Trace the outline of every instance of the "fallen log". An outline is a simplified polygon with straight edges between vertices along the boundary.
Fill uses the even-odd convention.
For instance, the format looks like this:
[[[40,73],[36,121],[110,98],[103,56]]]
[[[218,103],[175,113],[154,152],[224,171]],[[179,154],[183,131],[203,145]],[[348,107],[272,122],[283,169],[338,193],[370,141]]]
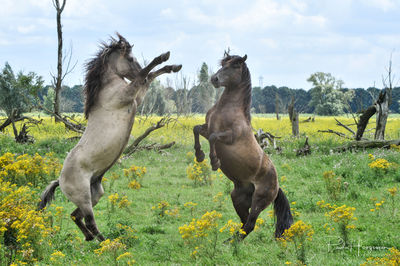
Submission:
[[[396,139],[398,140],[372,140],[358,141],[354,141],[347,143],[342,146],[336,148],[332,151],[339,152],[343,152],[349,150],[365,149],[372,148],[390,148],[391,145],[400,145],[400,139]]]

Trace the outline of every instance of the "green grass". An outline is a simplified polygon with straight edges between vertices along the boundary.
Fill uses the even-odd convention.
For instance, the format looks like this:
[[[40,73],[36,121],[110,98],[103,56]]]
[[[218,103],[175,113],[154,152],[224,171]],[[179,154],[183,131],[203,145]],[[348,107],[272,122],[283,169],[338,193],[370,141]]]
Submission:
[[[268,215],[271,206],[260,215],[266,222],[261,230],[251,233],[239,246],[239,252],[234,254],[234,245],[224,243],[228,235],[222,235],[218,238],[215,257],[200,256],[196,259],[190,256],[194,248],[185,244],[178,231],[179,227],[201,217],[207,211],[216,210],[222,214],[219,228],[229,220],[239,221],[231,202],[229,192],[233,186],[225,177],[215,179],[211,186],[194,186],[193,181],[187,178],[186,169],[188,165],[186,154],[193,151],[191,140],[186,140],[165,151],[137,151],[131,158],[118,161],[106,175],[109,180],[113,173],[120,176],[110,188],[110,181],[104,182],[105,194],[95,209],[95,216],[99,229],[107,238],[114,239],[124,234],[116,224],[128,225],[136,230],[137,239],[132,238],[126,241],[127,247],[124,252],[131,252],[138,265],[215,264],[240,265],[245,264],[283,265],[287,262],[297,263],[293,245],[283,249],[273,238],[273,220]],[[370,152],[377,158],[384,158],[400,166],[400,151],[382,149],[332,154],[328,151],[341,142],[334,139],[314,138],[311,142],[313,152],[310,156],[296,157],[293,150],[301,146],[305,139],[285,138],[277,142],[284,150],[280,153],[270,150],[270,156],[277,169],[279,177],[285,176],[287,180],[281,183],[292,206],[300,215],[294,219],[311,224],[315,233],[306,250],[306,265],[359,265],[369,257],[383,256],[392,247],[400,248],[400,228],[398,224],[400,213],[399,192],[396,196],[394,217],[392,212],[391,203],[387,189],[396,186],[400,188],[400,168],[379,174],[368,167]],[[41,265],[55,264],[50,259],[50,254],[57,250],[67,255],[59,260],[59,264],[94,265],[102,264],[112,265],[117,263],[111,252],[99,256],[93,251],[99,248],[98,241],[86,242],[69,215],[75,208],[57,189],[54,205],[64,207],[61,229],[52,239],[52,249],[36,264]],[[326,232],[324,225],[329,222],[333,225],[316,203],[321,200],[340,206],[345,204],[356,208],[355,215],[359,220],[355,221],[356,229],[350,231],[350,245],[346,247],[341,246],[339,231]],[[66,140],[60,136],[39,141],[32,145],[22,145],[14,143],[10,137],[0,136],[1,152],[28,153],[32,154],[36,152],[43,154],[52,151],[62,160],[76,142]],[[323,178],[323,172],[331,170],[341,178],[342,182],[347,182],[347,187],[342,189],[337,200],[330,199]],[[122,171],[132,165],[145,166],[148,170],[142,181],[142,189],[134,190],[127,187],[128,182]],[[179,207],[179,217],[158,217],[151,208],[161,201],[167,201],[171,207]],[[132,203],[129,208],[116,208],[112,211],[107,197],[115,192],[121,196],[126,195]],[[373,196],[379,201],[384,199],[383,208],[376,212],[369,211],[374,207]],[[189,201],[197,203],[193,214],[182,205]],[[222,202],[214,202],[213,197],[219,192],[223,193]],[[201,140],[206,154],[208,150],[208,142]],[[186,132],[181,136],[192,135]],[[158,137],[148,141],[156,141]],[[174,138],[170,135],[164,138]]]

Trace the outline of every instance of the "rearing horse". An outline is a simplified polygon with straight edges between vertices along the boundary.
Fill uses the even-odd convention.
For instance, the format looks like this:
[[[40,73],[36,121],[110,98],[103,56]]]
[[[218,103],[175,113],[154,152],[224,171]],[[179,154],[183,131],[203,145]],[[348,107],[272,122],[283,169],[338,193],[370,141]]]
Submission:
[[[105,239],[99,231],[94,218],[93,208],[104,193],[101,181],[104,174],[116,161],[120,156],[128,142],[134,121],[136,110],[141,103],[151,82],[158,76],[165,73],[177,72],[181,69],[181,65],[169,65],[150,73],[154,67],[168,60],[169,52],[156,57],[149,65],[143,68],[131,54],[131,46],[127,40],[117,33],[119,40],[112,38],[109,44],[104,43],[96,56],[86,64],[85,92],[86,96],[85,109],[85,116],[88,120],[86,129],[77,145],[69,152],[65,160],[59,179],[51,182],[42,194],[38,209],[43,209],[53,197],[55,189],[59,186],[66,197],[78,207],[71,213],[71,217],[83,233],[88,241],[97,237],[101,242]]]
[[[258,144],[252,131],[250,111],[252,91],[250,73],[245,62],[248,57],[232,56],[225,53],[225,57],[221,61],[221,68],[210,79],[215,88],[223,86],[225,88],[220,98],[212,108],[206,113],[206,123],[194,127],[195,154],[197,161],[202,162],[205,156],[200,145],[199,134],[208,139],[210,148],[210,162],[214,171],[220,168],[225,175],[234,183],[234,188],[230,195],[235,209],[242,222],[245,233],[243,238],[253,231],[258,215],[273,201],[275,213],[277,217],[275,237],[280,237],[285,229],[289,228],[293,221],[288,200],[279,186],[276,171],[274,165]]]

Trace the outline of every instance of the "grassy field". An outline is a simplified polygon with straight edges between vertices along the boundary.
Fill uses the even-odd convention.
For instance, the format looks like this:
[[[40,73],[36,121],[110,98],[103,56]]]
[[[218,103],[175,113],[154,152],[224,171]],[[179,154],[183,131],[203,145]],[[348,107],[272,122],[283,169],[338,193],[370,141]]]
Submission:
[[[290,124],[287,117],[277,120],[272,117],[257,115],[252,118],[253,129],[262,129],[280,137],[277,144],[283,149],[280,153],[270,148],[266,150],[277,168],[281,186],[290,201],[296,224],[284,240],[276,241],[273,236],[274,222],[271,206],[261,213],[257,229],[241,242],[225,241],[238,231],[239,219],[234,210],[229,195],[233,185],[220,173],[211,171],[208,164],[197,164],[193,159],[193,142],[192,129],[194,125],[203,123],[204,116],[183,117],[163,128],[154,132],[144,142],[148,144],[176,141],[176,145],[165,151],[139,151],[129,158],[121,160],[106,174],[104,182],[105,194],[95,209],[95,217],[100,230],[109,239],[101,244],[97,241],[85,242],[83,236],[69,216],[74,209],[58,189],[52,205],[42,214],[33,210],[40,193],[50,180],[55,179],[67,152],[77,143],[69,138],[77,136],[45,117],[43,124],[29,130],[37,141],[30,145],[15,144],[10,132],[0,133],[0,263],[50,265],[128,265],[135,262],[140,265],[177,264],[219,264],[238,265],[249,264],[272,265],[359,265],[365,263],[400,263],[399,193],[400,184],[400,147],[341,153],[334,153],[330,150],[346,141],[331,134],[317,133],[319,129],[331,129],[348,133],[335,125],[334,117],[316,117],[314,123],[300,123],[301,138],[290,137]],[[386,139],[400,139],[400,117],[389,118],[387,126]],[[138,116],[131,135],[137,136],[160,118],[154,117],[147,119]],[[305,157],[296,157],[295,151],[304,144],[305,136],[309,137],[312,154]],[[353,124],[352,117],[339,117],[340,121],[346,124]],[[208,152],[208,143],[202,138],[201,145]],[[366,131],[366,136],[371,137],[372,131]]]

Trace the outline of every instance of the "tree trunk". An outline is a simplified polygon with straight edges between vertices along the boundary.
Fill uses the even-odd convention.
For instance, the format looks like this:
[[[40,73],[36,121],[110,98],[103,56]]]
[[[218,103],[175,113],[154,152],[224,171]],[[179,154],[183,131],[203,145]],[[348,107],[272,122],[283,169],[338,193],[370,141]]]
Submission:
[[[297,111],[295,110],[294,103],[294,97],[292,97],[292,100],[288,107],[289,116],[292,128],[292,135],[294,136],[298,136],[299,134],[299,115]]]
[[[376,128],[374,140],[384,140],[385,138],[385,132],[386,124],[389,112],[389,96],[386,90],[382,93],[381,91],[382,97],[382,101],[377,101],[376,105],[375,103],[376,109]],[[381,99],[381,94],[380,97]]]
[[[355,139],[358,141],[361,140],[365,130],[368,124],[369,120],[376,112],[376,106],[374,105],[372,105],[361,115],[359,120],[357,124],[357,130]]]
[[[280,120],[279,111],[279,103],[280,101],[278,93],[276,93],[275,102],[275,111],[277,120]]]
[[[57,122],[59,121],[58,117],[61,116],[60,113],[60,100],[62,84],[62,65],[63,57],[62,53],[63,45],[62,33],[61,14],[63,11],[65,6],[66,0],[62,0],[62,5],[60,6],[59,0],[53,0],[53,4],[56,9],[57,15],[57,28],[58,46],[58,50],[57,71],[57,75],[55,79],[55,92],[54,105],[55,121]]]

